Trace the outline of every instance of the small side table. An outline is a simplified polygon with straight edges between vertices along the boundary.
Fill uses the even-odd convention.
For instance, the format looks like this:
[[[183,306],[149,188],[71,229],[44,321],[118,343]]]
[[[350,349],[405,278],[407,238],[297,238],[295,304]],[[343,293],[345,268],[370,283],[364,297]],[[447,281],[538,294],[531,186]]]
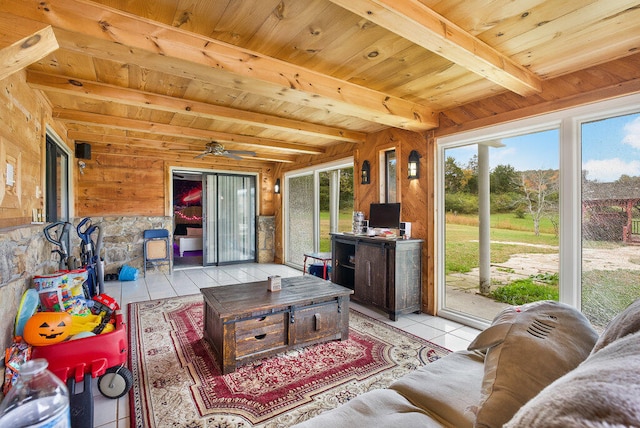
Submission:
[[[303,274],[307,274],[307,259],[309,258],[323,262],[323,279],[328,280],[327,271],[327,265],[332,259],[332,252],[309,252],[304,254],[304,263]]]

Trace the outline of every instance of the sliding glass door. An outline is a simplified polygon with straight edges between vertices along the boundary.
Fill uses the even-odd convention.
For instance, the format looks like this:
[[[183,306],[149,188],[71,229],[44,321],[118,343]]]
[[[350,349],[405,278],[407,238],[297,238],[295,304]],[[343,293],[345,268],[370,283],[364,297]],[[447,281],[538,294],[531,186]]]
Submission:
[[[256,255],[256,233],[255,229],[256,211],[256,178],[252,176],[225,174],[204,174],[204,200],[205,207],[204,218],[206,241],[204,260],[206,265],[251,261],[255,261]]]
[[[313,252],[331,252],[330,232],[350,231],[353,208],[353,171],[352,160],[345,161],[285,175],[284,199],[285,223],[285,261],[288,265],[298,268],[302,268],[304,263],[304,253]]]
[[[286,182],[287,202],[286,211],[287,220],[285,225],[287,238],[286,255],[286,262],[292,265],[302,267],[305,252],[313,251],[314,247],[314,217],[315,205],[314,176],[311,172],[307,174],[288,178]]]

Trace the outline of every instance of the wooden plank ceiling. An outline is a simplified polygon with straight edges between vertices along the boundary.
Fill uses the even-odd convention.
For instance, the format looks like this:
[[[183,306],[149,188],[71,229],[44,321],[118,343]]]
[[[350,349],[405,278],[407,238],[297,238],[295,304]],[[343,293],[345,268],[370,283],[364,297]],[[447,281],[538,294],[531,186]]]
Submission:
[[[322,155],[331,145],[363,143],[368,133],[391,127],[422,131],[438,127],[439,112],[506,92],[526,97],[540,92],[544,81],[631,55],[640,48],[640,1],[592,0],[569,1],[545,0],[341,0],[1,0],[0,5],[0,58],[15,57],[15,49],[23,48],[20,61],[0,70],[5,75],[27,65],[27,83],[45,94],[54,108],[54,118],[63,122],[71,139],[93,143],[101,150],[124,153],[130,150],[163,158],[190,159],[202,152],[209,141],[218,141],[228,149],[256,151],[254,162],[292,162],[301,154]],[[205,156],[200,162],[210,163],[215,156]],[[15,23],[20,22],[21,32],[15,32]],[[44,36],[46,43],[33,43]]]

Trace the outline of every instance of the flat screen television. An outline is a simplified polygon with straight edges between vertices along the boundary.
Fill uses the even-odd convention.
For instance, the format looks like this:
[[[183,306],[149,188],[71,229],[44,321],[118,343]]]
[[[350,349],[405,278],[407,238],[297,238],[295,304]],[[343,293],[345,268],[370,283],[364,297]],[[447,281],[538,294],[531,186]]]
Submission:
[[[400,224],[400,203],[373,203],[370,205],[369,220],[368,228],[381,228],[398,229]]]

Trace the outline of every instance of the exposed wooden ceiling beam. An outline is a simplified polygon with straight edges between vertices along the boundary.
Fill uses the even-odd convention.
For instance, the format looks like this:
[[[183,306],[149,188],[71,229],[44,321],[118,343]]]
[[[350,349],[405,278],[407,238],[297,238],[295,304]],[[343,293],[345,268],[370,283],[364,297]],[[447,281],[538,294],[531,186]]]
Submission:
[[[0,80],[1,80],[37,61],[59,48],[59,46],[51,26],[10,14],[0,14]]]
[[[320,154],[325,152],[324,148],[274,140],[250,136],[246,136],[208,130],[126,118],[74,110],[54,108],[52,115],[55,119],[67,122],[102,126],[109,128],[143,132],[153,134],[169,136],[198,138],[209,141],[213,140],[234,143],[241,145],[275,149],[282,151],[303,154]]]
[[[332,2],[405,38],[499,85],[523,96],[541,92],[542,88],[542,81],[533,73],[429,8],[419,0],[329,0]]]
[[[437,128],[437,116],[431,108],[326,75],[245,49],[240,48],[200,35],[188,32],[93,3],[76,0],[58,0],[44,4],[39,1],[31,1],[27,4],[16,0],[3,0],[0,4],[0,11],[19,14],[28,18],[38,20],[64,30],[96,39],[112,42],[134,49],[153,53],[161,57],[173,73],[179,73],[182,68],[179,63],[171,63],[175,59],[206,67],[209,71],[209,80],[215,79],[214,73],[228,73],[234,76],[237,85],[251,87],[252,79],[264,82],[270,97],[296,103],[351,116],[390,126],[418,131]],[[79,46],[77,36],[58,40],[63,48],[84,50],[84,46]],[[130,59],[111,56],[110,59],[124,62]]]
[[[366,134],[358,132],[316,124],[308,123],[294,120],[195,101],[136,90],[65,76],[52,75],[31,70],[27,70],[27,83],[32,87],[41,90],[74,95],[102,101],[116,102],[122,104],[165,111],[189,116],[206,118],[228,122],[272,129],[340,141],[351,142],[366,142]]]
[[[69,130],[66,136],[72,140],[93,143],[98,143],[101,147],[124,146],[130,147],[134,146],[141,149],[155,150],[156,155],[162,155],[171,157],[175,155],[174,151],[178,150],[184,153],[190,153],[194,156],[203,151],[206,143],[202,140],[194,140],[194,143],[175,143],[167,141],[149,139],[83,131]],[[295,160],[295,156],[291,155],[277,155],[259,153],[251,159],[258,160],[285,163],[291,163]],[[109,151],[105,148],[104,153]]]
[[[198,159],[194,159],[192,153],[184,152],[176,152],[162,151],[158,152],[151,149],[134,146],[102,144],[98,144],[92,147],[92,157],[96,157],[95,162],[99,163],[99,155],[104,154],[122,156],[148,157],[171,162],[173,165],[190,166],[190,167],[198,165],[204,167],[208,167],[212,165],[221,166],[229,166],[233,169],[240,169],[246,171],[253,169],[259,170],[265,167],[265,160],[259,160],[254,157],[245,157],[241,161],[221,156],[208,156]],[[91,174],[90,170],[87,174]]]

